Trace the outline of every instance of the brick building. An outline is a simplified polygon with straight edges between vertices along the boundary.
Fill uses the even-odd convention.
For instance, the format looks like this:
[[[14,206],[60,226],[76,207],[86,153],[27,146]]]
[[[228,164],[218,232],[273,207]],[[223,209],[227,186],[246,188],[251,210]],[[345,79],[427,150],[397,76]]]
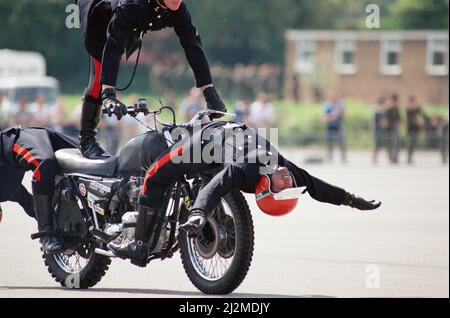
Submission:
[[[287,42],[284,87],[284,94],[287,99],[304,101],[319,100],[324,99],[327,89],[337,89],[343,96],[358,99],[368,103],[374,103],[379,96],[392,94],[397,91],[403,99],[412,94],[416,95],[424,104],[448,105],[449,101],[448,52],[448,31],[298,31],[292,30],[285,33]]]

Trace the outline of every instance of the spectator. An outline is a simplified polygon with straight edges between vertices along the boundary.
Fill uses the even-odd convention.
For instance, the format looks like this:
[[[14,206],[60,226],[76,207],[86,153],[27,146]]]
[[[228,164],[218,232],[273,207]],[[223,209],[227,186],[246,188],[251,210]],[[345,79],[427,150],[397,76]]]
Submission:
[[[427,149],[436,149],[440,147],[439,141],[440,139],[439,131],[440,125],[440,118],[436,116],[427,117],[429,116],[425,117],[425,145]]]
[[[333,151],[334,143],[338,142],[341,153],[341,158],[343,163],[345,163],[347,159],[346,154],[346,140],[345,135],[343,129],[343,122],[345,115],[345,107],[344,103],[338,96],[337,92],[330,92],[328,100],[324,103],[324,113],[323,118],[325,122],[326,126],[326,139],[328,160],[333,161]]]
[[[163,101],[164,105],[171,106],[171,107],[175,107],[176,101],[176,94],[172,91],[169,90],[164,92],[164,96]]]
[[[448,119],[442,119],[441,141],[441,154],[442,162],[445,166],[448,162],[449,154],[449,123]]]
[[[275,109],[272,103],[271,104],[270,96],[264,93],[259,93],[257,99],[250,107],[250,115],[249,120],[252,125],[257,128],[270,128],[275,126],[277,119]]]
[[[32,122],[33,118],[32,114],[28,111],[26,98],[22,97],[19,100],[18,110],[13,117],[14,117],[12,124],[21,125],[19,126],[25,127],[30,126]]]
[[[250,109],[250,103],[248,99],[244,98],[244,99],[238,101],[234,106],[234,112],[236,116],[235,119],[236,122],[247,123],[249,123]]]
[[[104,141],[105,146],[105,150],[109,152],[112,156],[116,155],[119,147],[120,139],[120,135],[122,124],[118,122],[116,118],[114,117],[105,116],[101,121],[99,128],[99,134],[100,138]]]
[[[374,130],[374,140],[373,163],[377,165],[379,151],[385,146],[386,140],[385,134],[387,125],[385,113],[386,111],[386,100],[384,97],[380,97],[377,102],[376,109],[374,116],[373,128]]]
[[[62,129],[63,133],[77,139],[79,138],[79,125],[81,114],[81,104],[78,104],[72,111],[67,113],[67,118],[66,116],[64,121]]]
[[[408,164],[413,164],[413,156],[417,146],[417,143],[420,132],[424,124],[424,113],[415,96],[410,96],[408,102],[406,113],[407,127],[407,146],[408,160]]]
[[[400,135],[399,131],[401,126],[401,122],[399,98],[397,94],[393,94],[391,97],[390,104],[386,112],[386,118],[387,124],[386,133],[387,147],[390,163],[397,164],[399,159],[400,145]]]
[[[54,108],[51,110],[50,115],[52,119],[52,121],[49,126],[53,129],[59,132],[63,133],[63,128],[66,122],[67,112],[67,108],[62,99],[63,98],[59,98]]]
[[[199,111],[203,109],[204,107],[202,99],[202,93],[201,89],[194,87],[190,90],[190,91],[189,95],[181,102],[180,107],[180,113],[182,120],[186,122],[190,121],[195,114]]]
[[[44,127],[48,127],[50,125],[50,121],[51,119],[49,109],[45,98],[46,97],[41,94],[40,94],[36,96],[35,102],[30,105],[30,109],[34,116],[33,121],[33,125],[38,126]]]

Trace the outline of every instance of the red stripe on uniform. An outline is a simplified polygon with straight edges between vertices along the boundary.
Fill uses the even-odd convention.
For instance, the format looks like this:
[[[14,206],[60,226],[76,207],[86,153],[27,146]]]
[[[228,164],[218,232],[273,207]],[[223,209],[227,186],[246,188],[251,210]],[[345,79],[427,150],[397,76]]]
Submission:
[[[147,173],[144,180],[144,185],[142,189],[142,195],[146,194],[147,188],[147,183],[148,179],[155,175],[160,168],[167,164],[170,160],[176,156],[180,156],[183,154],[184,150],[184,146],[181,146],[177,148],[166,154],[153,164],[152,166]]]
[[[94,70],[94,77],[92,87],[89,95],[95,98],[99,98],[100,97],[101,87],[100,80],[102,69],[102,63],[99,61],[93,58]]]
[[[13,148],[13,152],[24,159],[31,165],[35,167],[34,171],[33,169],[34,179],[39,182],[41,178],[41,174],[39,169],[40,165],[40,162],[34,158],[32,154],[27,150],[23,148],[19,145],[14,143]]]

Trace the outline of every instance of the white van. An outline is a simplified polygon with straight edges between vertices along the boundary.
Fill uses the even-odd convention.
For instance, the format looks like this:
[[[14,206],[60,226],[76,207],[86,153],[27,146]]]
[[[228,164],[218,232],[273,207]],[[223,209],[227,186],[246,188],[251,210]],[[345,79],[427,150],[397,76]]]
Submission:
[[[40,53],[34,52],[28,52],[16,51],[4,49],[0,51],[0,110],[4,115],[9,116],[13,115],[18,109],[18,103],[21,98],[25,98],[28,105],[32,105],[40,94],[45,98],[47,107],[54,108],[59,92],[59,82],[54,78],[46,76],[46,65],[44,57]],[[32,113],[35,109],[29,108]]]

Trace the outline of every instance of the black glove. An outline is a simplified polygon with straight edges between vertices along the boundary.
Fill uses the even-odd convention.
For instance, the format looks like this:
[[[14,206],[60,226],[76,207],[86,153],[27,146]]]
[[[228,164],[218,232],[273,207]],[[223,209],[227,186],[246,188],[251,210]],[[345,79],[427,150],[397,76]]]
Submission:
[[[373,200],[372,201],[368,201],[361,197],[359,197],[349,193],[347,193],[343,205],[349,206],[353,208],[355,208],[359,210],[374,210],[380,207],[381,206],[381,202]]]
[[[227,112],[227,110],[225,104],[224,104],[215,88],[212,86],[207,88],[203,91],[203,93],[207,104],[207,108],[211,110],[214,110],[223,112]],[[211,119],[224,117],[223,116],[225,115],[219,114],[212,114],[210,115]]]
[[[103,90],[102,95],[102,104],[103,106],[106,110],[109,117],[113,116],[112,115],[112,114],[116,115],[118,120],[122,120],[120,119],[127,114],[127,109],[126,105],[119,101],[116,97],[116,93],[114,88],[107,88]]]

